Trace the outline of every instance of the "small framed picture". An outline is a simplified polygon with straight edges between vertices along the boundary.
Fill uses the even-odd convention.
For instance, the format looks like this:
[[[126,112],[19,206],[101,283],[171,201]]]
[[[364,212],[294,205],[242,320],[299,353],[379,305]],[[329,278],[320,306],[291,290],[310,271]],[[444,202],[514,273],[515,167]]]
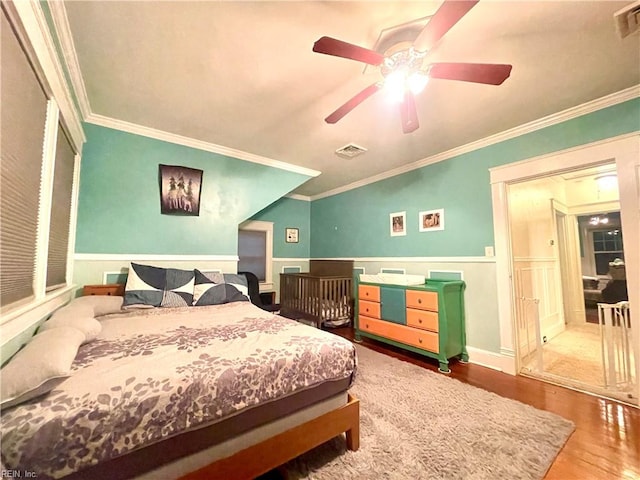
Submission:
[[[419,231],[422,232],[431,231],[444,230],[444,209],[438,209],[434,210],[426,211],[419,212]]]
[[[286,228],[285,231],[285,239],[286,243],[298,243],[299,241],[299,232],[298,228]]]
[[[390,236],[402,236],[406,235],[406,212],[396,212],[390,214]]]

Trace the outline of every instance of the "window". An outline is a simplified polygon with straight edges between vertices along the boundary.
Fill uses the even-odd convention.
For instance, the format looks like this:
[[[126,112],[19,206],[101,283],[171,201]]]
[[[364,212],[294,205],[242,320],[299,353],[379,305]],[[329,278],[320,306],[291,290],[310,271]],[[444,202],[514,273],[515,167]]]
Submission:
[[[0,298],[1,307],[18,302],[25,302],[35,297],[34,287],[36,264],[36,253],[41,178],[43,163],[43,145],[48,99],[3,10],[1,30],[1,110],[1,182],[0,255],[2,260]]]
[[[67,258],[69,241],[71,210],[72,190],[74,173],[75,153],[72,146],[61,125],[59,125],[54,168],[49,239],[47,261],[46,286],[48,290],[67,284]]]
[[[267,289],[272,288],[272,256],[273,234],[273,223],[261,221],[250,221],[241,225],[238,234],[238,271],[248,271],[253,273],[258,277],[262,288]]]
[[[240,230],[238,238],[238,257],[239,255],[238,271],[246,271],[254,273],[262,283],[266,281],[266,232],[260,231],[244,230]]]
[[[0,126],[1,150],[0,169],[2,187],[0,191],[2,207],[0,214],[0,307],[5,322],[58,296],[46,293],[67,286],[67,271],[70,236],[76,148],[63,128],[58,105],[42,82],[33,63],[35,57],[28,54],[10,19],[15,15],[3,2],[0,18],[1,28]]]
[[[609,262],[613,261],[617,258],[624,260],[622,232],[620,228],[614,228],[603,230],[596,230],[592,232],[593,236],[593,244],[596,267],[596,273],[599,275],[606,275],[609,270]]]

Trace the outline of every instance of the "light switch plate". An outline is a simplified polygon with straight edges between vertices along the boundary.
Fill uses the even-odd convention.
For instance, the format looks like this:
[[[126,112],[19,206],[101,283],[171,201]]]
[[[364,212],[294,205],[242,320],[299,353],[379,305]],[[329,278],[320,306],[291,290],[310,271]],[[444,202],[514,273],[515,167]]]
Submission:
[[[485,256],[489,257],[493,257],[494,255],[494,247],[492,246],[486,246],[485,249]]]

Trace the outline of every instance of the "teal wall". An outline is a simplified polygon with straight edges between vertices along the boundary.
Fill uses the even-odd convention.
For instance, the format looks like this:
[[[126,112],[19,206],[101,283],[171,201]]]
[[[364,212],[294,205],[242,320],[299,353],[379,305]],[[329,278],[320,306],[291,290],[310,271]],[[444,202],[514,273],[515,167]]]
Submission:
[[[84,124],[87,141],[83,150],[80,179],[76,244],[76,253],[214,255],[232,255],[237,253],[237,234],[238,224],[308,180],[309,176],[132,134],[90,124]],[[159,164],[178,165],[203,170],[200,216],[183,216],[161,215],[158,173]]]
[[[467,256],[484,256],[484,247],[494,244],[489,168],[580,145],[640,130],[640,99],[634,99],[586,115],[406,173],[352,190],[312,202],[311,209],[311,257]],[[445,209],[445,227],[444,231],[418,232],[418,214],[421,210]],[[407,236],[391,237],[389,233],[389,213],[407,211]]]
[[[252,220],[270,221],[274,223],[273,240],[273,258],[310,258],[310,202],[285,197],[270,205],[252,217]],[[299,232],[299,243],[285,243],[285,228],[298,228]]]

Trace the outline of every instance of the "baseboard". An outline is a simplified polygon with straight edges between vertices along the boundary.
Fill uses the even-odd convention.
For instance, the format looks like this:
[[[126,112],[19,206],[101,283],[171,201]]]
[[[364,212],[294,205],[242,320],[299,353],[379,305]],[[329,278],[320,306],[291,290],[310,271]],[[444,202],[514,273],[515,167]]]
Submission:
[[[469,356],[469,362],[475,364],[513,375],[517,374],[516,373],[515,359],[514,356],[497,353],[473,347],[466,346]]]

